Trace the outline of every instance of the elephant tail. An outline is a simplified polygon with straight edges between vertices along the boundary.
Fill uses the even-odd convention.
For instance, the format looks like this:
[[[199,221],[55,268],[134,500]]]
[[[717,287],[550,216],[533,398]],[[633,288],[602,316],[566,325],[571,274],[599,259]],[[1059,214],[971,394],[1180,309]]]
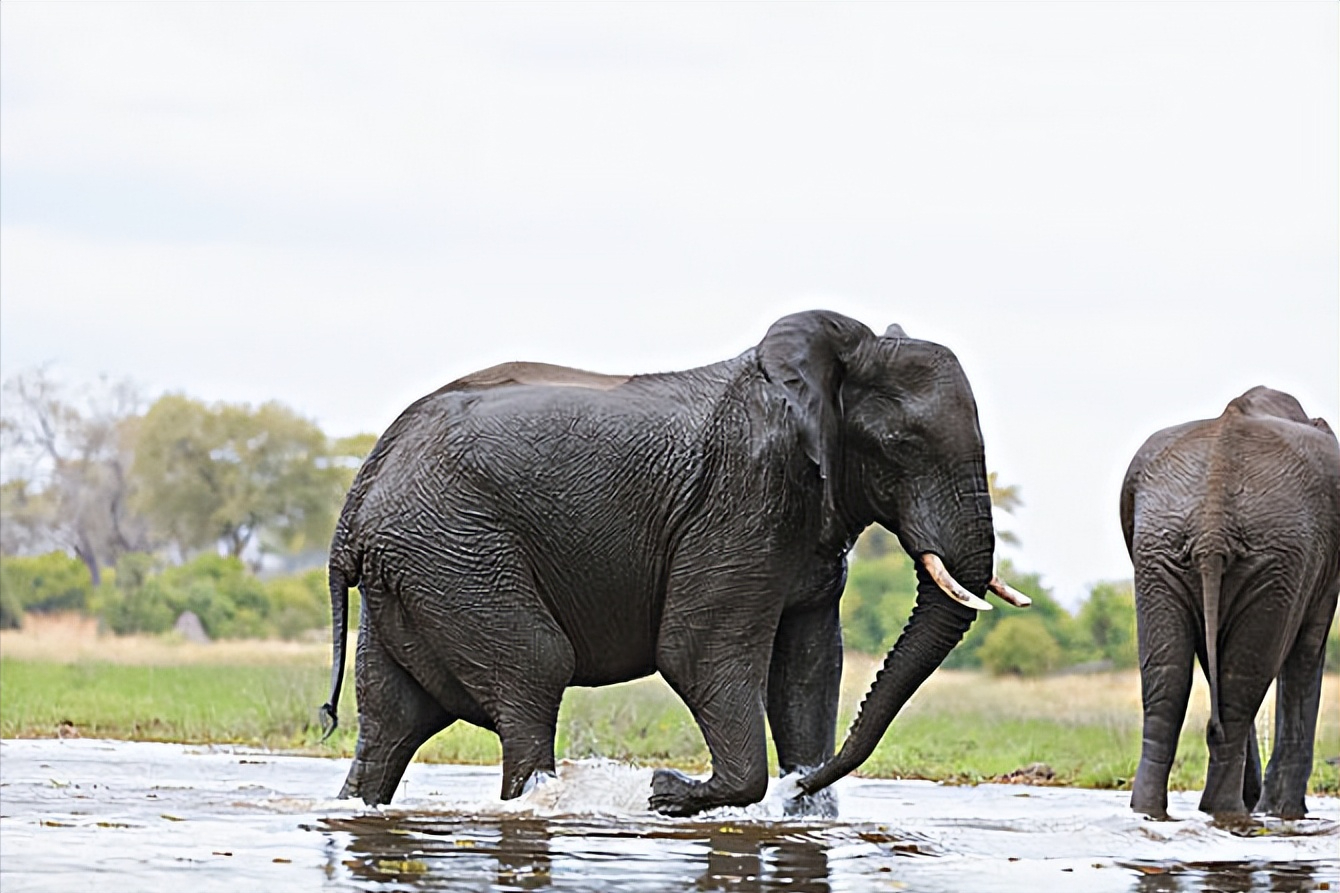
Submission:
[[[333,550],[328,571],[332,616],[332,635],[333,653],[330,698],[320,709],[321,724],[323,728],[322,742],[328,739],[338,726],[337,712],[345,669],[345,656],[347,643],[349,588],[358,582],[357,575],[344,567],[338,551]]]
[[[1210,554],[1200,561],[1207,664],[1206,671],[1210,692],[1210,733],[1217,738],[1223,735],[1220,712],[1218,653],[1218,638],[1225,558],[1218,554]]]

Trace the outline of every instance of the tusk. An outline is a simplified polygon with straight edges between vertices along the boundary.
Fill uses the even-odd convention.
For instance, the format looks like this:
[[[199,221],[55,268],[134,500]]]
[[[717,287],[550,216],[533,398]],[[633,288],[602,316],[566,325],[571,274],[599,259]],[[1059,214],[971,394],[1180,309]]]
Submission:
[[[994,593],[1004,601],[1016,607],[1026,608],[1032,605],[1032,599],[1023,593],[1012,588],[997,577],[993,577],[988,586],[988,590]]]
[[[925,570],[944,593],[957,602],[978,611],[985,611],[992,610],[992,605],[961,586],[948,572],[939,556],[930,552],[922,554],[921,559]]]

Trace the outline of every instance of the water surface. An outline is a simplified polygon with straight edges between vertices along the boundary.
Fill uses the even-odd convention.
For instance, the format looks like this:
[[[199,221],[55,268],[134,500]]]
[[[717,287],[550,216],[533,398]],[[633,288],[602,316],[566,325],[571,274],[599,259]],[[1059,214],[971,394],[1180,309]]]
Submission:
[[[599,760],[563,764],[559,778],[515,802],[500,802],[498,768],[413,764],[392,807],[371,811],[354,802],[328,799],[341,785],[348,761],[285,756],[236,749],[84,740],[9,740],[0,742],[0,890],[70,891],[96,883],[101,890],[182,891],[298,889],[404,891],[805,891],[1061,891],[1340,890],[1340,799],[1311,797],[1309,819],[1233,831],[1217,828],[1195,810],[1196,793],[1172,795],[1173,822],[1152,822],[1129,813],[1126,793],[1012,785],[945,786],[927,782],[845,779],[837,784],[837,817],[786,817],[778,782],[764,802],[748,809],[719,810],[691,819],[666,819],[646,810],[651,771]]]

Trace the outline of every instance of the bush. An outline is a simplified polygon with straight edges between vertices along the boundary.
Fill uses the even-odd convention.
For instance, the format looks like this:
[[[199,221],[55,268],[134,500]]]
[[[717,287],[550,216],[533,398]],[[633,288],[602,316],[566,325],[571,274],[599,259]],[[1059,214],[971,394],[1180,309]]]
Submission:
[[[1038,616],[1006,616],[986,637],[978,652],[983,666],[995,675],[1040,676],[1060,666],[1063,658],[1063,650]]]
[[[313,570],[301,575],[279,578],[266,583],[266,592],[269,599],[273,630],[283,639],[294,639],[308,631],[330,626],[330,614],[326,572],[322,570]]]
[[[160,633],[171,629],[177,615],[162,588],[156,585],[154,573],[159,565],[152,555],[132,553],[121,557],[114,571],[106,575],[92,602],[93,612],[106,627],[117,634],[146,633]]]
[[[1136,622],[1133,585],[1130,581],[1098,583],[1092,589],[1078,616],[1078,624],[1088,637],[1098,658],[1108,661],[1116,668],[1132,668],[1138,665],[1138,652],[1136,636]]]
[[[113,575],[99,590],[94,601],[95,614],[116,634],[162,633],[171,629],[183,611],[195,612],[210,638],[295,638],[310,630],[329,626],[329,599],[324,569],[263,582],[248,571],[242,560],[205,553],[182,565],[160,570],[151,555],[124,555]]]
[[[36,612],[83,611],[87,608],[93,587],[88,569],[80,560],[61,552],[51,552],[37,556],[9,557],[0,558],[0,590],[6,594],[12,608],[16,604],[22,612]]]
[[[23,606],[14,590],[7,586],[0,586],[0,629],[17,629],[21,627],[24,614]]]
[[[911,559],[898,547],[892,536],[880,530],[881,534],[892,544],[892,548],[881,549],[878,536],[874,538],[876,544],[872,549],[865,534],[857,548],[857,555],[851,563],[840,609],[845,647],[855,651],[868,654],[883,654],[890,648],[905,625],[915,603],[916,593],[916,575]]]
[[[997,576],[1032,599],[1032,607],[1017,610],[994,599],[995,610],[979,613],[963,640],[948,656],[943,664],[945,668],[974,669],[986,666],[980,650],[997,627],[1009,619],[1032,618],[1042,625],[1052,643],[1061,650],[1055,666],[1067,665],[1090,659],[1092,650],[1074,617],[1052,597],[1050,591],[1044,587],[1038,574],[1019,572],[1009,560],[1000,560]]]

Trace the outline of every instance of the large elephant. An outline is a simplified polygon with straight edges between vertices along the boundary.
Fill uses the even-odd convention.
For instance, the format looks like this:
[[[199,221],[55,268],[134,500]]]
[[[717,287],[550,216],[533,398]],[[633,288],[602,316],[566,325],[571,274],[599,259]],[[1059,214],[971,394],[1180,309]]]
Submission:
[[[426,739],[458,718],[497,732],[503,745],[503,798],[519,796],[533,779],[554,771],[555,719],[565,687],[613,684],[659,671],[690,708],[710,750],[713,772],[705,782],[665,769],[654,774],[651,804],[668,815],[757,802],[767,787],[766,716],[783,773],[826,766],[803,782],[809,794],[866,758],[899,708],[963,636],[989,587],[1007,600],[1023,600],[992,577],[994,536],[982,442],[971,388],[954,355],[942,346],[906,337],[896,325],[882,338],[846,316],[816,310],[775,322],[758,346],[733,359],[684,372],[622,377],[532,363],[509,363],[466,376],[413,403],[381,437],[355,479],[335,532],[329,567],[334,628],[333,694],[322,710],[333,725],[343,671],[348,586],[360,586],[362,603],[356,673],[360,736],[342,795],[387,803],[414,752]],[[918,560],[918,603],[837,760],[832,759],[842,655],[838,603],[845,579],[845,557],[860,531],[877,520]]]
[[[1161,819],[1167,815],[1167,784],[1189,696],[1194,658],[1198,657],[1210,684],[1211,715],[1208,727],[1209,765],[1200,809],[1221,817],[1242,816],[1253,805],[1256,811],[1291,818],[1306,815],[1304,796],[1311,771],[1326,640],[1340,588],[1340,446],[1324,420],[1308,418],[1296,398],[1259,386],[1232,400],[1219,418],[1188,423],[1156,432],[1138,451],[1124,478],[1120,507],[1123,532],[1133,562],[1144,716],[1142,749],[1131,800],[1132,809]],[[1253,721],[1272,681],[1277,681],[1274,745],[1263,786]]]

